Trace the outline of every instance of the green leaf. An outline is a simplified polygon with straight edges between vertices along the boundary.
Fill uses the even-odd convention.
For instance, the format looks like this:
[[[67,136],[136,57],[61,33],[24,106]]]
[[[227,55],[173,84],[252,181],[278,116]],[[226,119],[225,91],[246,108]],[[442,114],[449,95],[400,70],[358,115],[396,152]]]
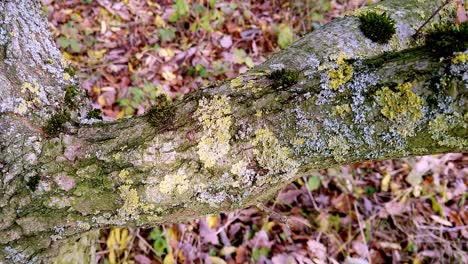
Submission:
[[[155,229],[154,227],[150,233],[150,238],[153,240],[155,240],[163,236],[163,234],[162,232],[159,228],[155,227]]]
[[[245,60],[246,56],[247,56],[245,51],[241,49],[235,49],[233,53],[233,61],[238,64],[243,64]]]
[[[171,42],[175,37],[175,29],[171,28],[161,28],[158,30],[158,34],[162,41],[165,42]]]
[[[292,30],[290,26],[286,24],[280,24],[279,27],[278,34],[278,38],[277,42],[280,47],[284,49],[285,48],[290,45],[293,41],[293,34]]]
[[[315,175],[308,177],[308,181],[307,183],[310,190],[310,191],[314,191],[318,189],[319,189],[321,182],[320,177],[316,175]]]
[[[161,237],[157,239],[156,239],[153,244],[153,247],[157,256],[161,257],[165,252],[165,251],[168,247],[167,241],[163,238],[165,237]]]
[[[59,37],[58,41],[61,47],[65,49],[66,48],[70,45],[70,44],[69,40],[67,38],[62,36],[63,37]]]
[[[186,0],[176,0],[174,5],[173,6],[174,9],[178,15],[182,17],[186,15],[189,11],[189,7],[185,1]]]

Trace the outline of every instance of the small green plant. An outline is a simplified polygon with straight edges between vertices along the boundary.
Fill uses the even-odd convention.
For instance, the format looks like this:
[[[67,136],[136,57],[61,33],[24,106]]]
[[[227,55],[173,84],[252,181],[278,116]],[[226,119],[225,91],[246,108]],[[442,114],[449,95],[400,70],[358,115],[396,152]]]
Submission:
[[[86,118],[89,119],[97,119],[102,120],[101,111],[98,109],[92,109],[92,110],[88,112]]]
[[[78,93],[77,87],[74,85],[67,85],[64,87],[65,91],[65,95],[64,100],[66,104],[72,108],[74,108],[76,107],[76,103],[73,99]]]
[[[365,36],[373,41],[377,43],[382,44],[388,43],[392,36],[396,33],[395,22],[391,17],[384,13],[382,14],[373,11],[369,12],[363,14],[359,16],[360,25],[360,29]]]
[[[269,79],[273,81],[272,87],[275,89],[282,87],[284,88],[296,84],[299,78],[299,73],[296,71],[282,69],[280,70],[276,70],[272,72],[269,76]]]
[[[52,116],[48,121],[47,124],[43,127],[43,131],[49,135],[49,136],[54,137],[64,130],[65,126],[65,123],[70,120],[70,114],[66,112],[61,112],[63,113],[57,113]]]
[[[31,190],[33,193],[36,190],[38,185],[39,185],[40,177],[41,176],[36,175],[31,177],[30,177],[27,182],[26,184],[30,191]]]
[[[441,56],[451,56],[455,52],[462,52],[468,49],[468,22],[465,22],[459,25],[446,23],[440,24],[436,24],[432,29],[428,31],[425,37],[425,45],[432,51]]]
[[[169,251],[169,246],[165,237],[163,231],[156,227],[154,228],[153,228],[150,234],[150,238],[154,241],[153,245],[154,251],[158,257],[160,257]]]

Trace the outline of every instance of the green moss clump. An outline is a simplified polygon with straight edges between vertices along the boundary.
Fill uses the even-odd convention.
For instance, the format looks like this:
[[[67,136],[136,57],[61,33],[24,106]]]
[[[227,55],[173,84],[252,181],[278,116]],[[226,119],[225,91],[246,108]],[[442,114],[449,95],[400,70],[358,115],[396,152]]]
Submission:
[[[147,119],[148,122],[155,127],[159,127],[170,124],[172,122],[174,114],[174,108],[170,101],[168,100],[166,96],[161,96],[161,97],[158,103],[147,111],[146,115]]]
[[[73,108],[77,107],[76,106],[76,103],[74,99],[73,99],[78,93],[77,87],[74,85],[67,85],[64,87],[65,91],[65,96],[64,100],[66,104],[67,105]]]
[[[425,45],[430,49],[437,54],[441,56],[451,56],[455,52],[463,52],[468,49],[468,22],[465,22],[459,25],[451,24],[438,24],[426,34],[425,41]]]
[[[26,184],[30,191],[31,190],[33,193],[36,190],[38,185],[39,185],[40,177],[41,176],[36,175],[34,176],[29,178]]]
[[[296,71],[281,69],[282,70],[277,70],[272,72],[268,77],[269,79],[273,81],[272,87],[275,89],[282,87],[284,88],[287,87],[291,86],[297,83],[299,78],[299,73]]]
[[[66,67],[64,70],[64,72],[68,73],[71,77],[74,77],[76,74],[76,70],[74,68],[70,67]]]
[[[376,12],[368,12],[359,16],[360,24],[360,29],[365,36],[373,41],[377,43],[382,44],[388,43],[392,36],[396,33],[395,22],[391,17],[384,13],[380,14]]]
[[[66,112],[61,112],[63,113],[58,113],[53,115],[48,121],[46,125],[43,127],[43,131],[49,135],[50,136],[54,137],[64,130],[65,126],[65,123],[70,120],[70,114]]]
[[[98,109],[94,109],[90,111],[89,111],[86,116],[87,119],[97,119],[102,120],[101,111]]]

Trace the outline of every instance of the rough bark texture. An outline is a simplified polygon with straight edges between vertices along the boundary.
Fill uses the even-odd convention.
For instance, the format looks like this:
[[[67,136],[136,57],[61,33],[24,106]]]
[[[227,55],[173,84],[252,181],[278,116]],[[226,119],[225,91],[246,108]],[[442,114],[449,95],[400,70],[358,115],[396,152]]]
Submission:
[[[47,31],[47,23],[35,1],[0,1],[0,262],[11,263],[38,262],[54,254],[65,239],[77,237],[85,232],[108,226],[149,226],[167,222],[182,221],[208,214],[232,210],[265,201],[290,181],[315,169],[374,159],[386,159],[451,151],[462,152],[468,148],[468,122],[467,103],[468,63],[463,60],[440,59],[411,38],[415,31],[441,2],[432,0],[391,0],[366,8],[387,12],[397,23],[397,33],[388,44],[373,43],[360,32],[358,18],[353,14],[337,19],[322,28],[307,35],[263,64],[237,78],[204,88],[167,107],[158,109],[147,115],[113,122],[101,122],[86,118],[88,107],[82,94],[71,92],[74,80],[64,73],[60,54]],[[270,73],[279,69],[288,69],[283,74],[298,74],[298,80],[280,83],[271,80]],[[67,123],[58,122],[63,117]]]

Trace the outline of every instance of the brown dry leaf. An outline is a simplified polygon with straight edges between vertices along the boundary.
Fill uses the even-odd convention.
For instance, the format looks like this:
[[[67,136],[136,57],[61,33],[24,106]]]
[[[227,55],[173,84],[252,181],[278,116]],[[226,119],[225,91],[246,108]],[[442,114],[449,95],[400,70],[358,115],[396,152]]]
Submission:
[[[309,254],[309,255],[314,261],[318,260],[324,262],[322,261],[326,261],[327,254],[327,250],[325,246],[321,243],[312,239],[309,239],[307,242],[307,247]]]

